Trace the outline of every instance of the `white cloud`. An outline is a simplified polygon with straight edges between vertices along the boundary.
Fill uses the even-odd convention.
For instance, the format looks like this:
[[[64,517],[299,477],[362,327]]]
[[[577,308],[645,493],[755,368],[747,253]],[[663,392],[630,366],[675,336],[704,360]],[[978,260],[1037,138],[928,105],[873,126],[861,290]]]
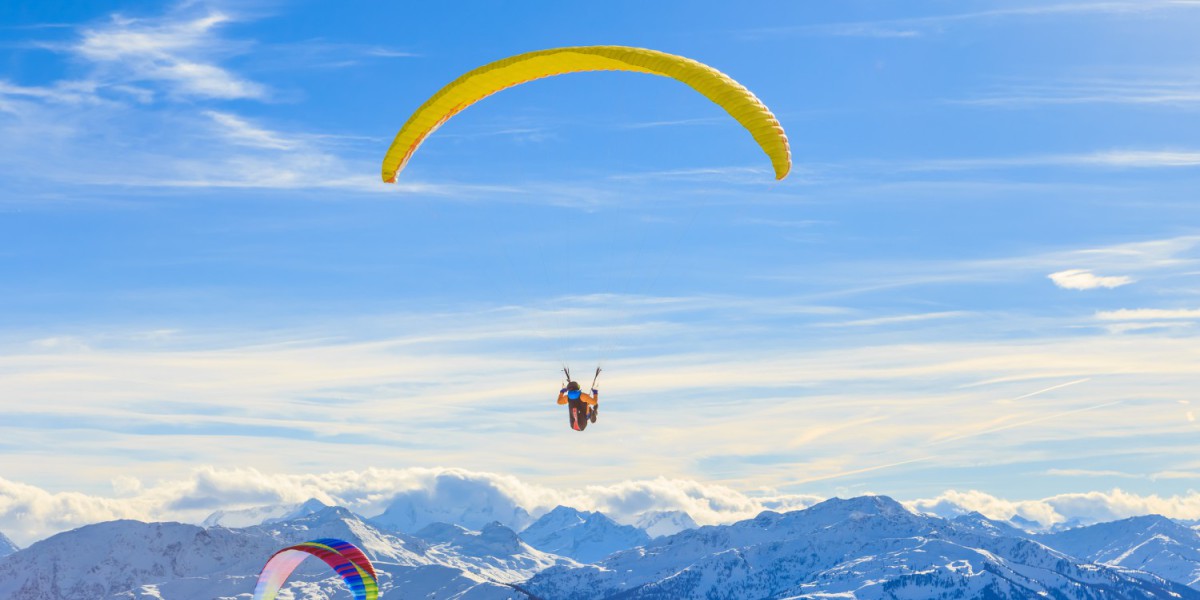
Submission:
[[[1167,80],[1103,79],[1017,85],[1003,87],[971,99],[953,101],[957,104],[1006,107],[1018,107],[1050,105],[1105,104],[1188,107],[1200,104],[1200,82],[1185,79],[1191,74],[1181,74],[1179,78]]]
[[[265,506],[296,504],[311,498],[348,508],[367,517],[377,516],[399,496],[420,511],[461,516],[476,512],[510,516],[516,506],[537,517],[558,505],[603,512],[621,522],[631,523],[645,511],[684,510],[700,524],[724,524],[753,517],[766,509],[781,512],[803,509],[825,499],[814,494],[747,493],[723,485],[663,477],[627,480],[605,485],[557,488],[534,484],[509,475],[445,467],[332,471],[318,474],[278,474],[249,469],[217,469],[206,467],[193,470],[188,476],[147,486],[136,480],[122,482],[116,498],[68,491],[54,492],[0,478],[0,530],[22,545],[68,529],[112,519],[169,520],[197,523],[216,510],[230,511]],[[947,491],[936,497],[905,502],[913,510],[950,517],[972,511],[1003,521],[1017,515],[1050,526],[1072,520],[1093,523],[1153,513],[1180,519],[1200,519],[1200,492],[1174,496],[1140,495],[1114,489],[1107,492],[1072,493],[1031,500],[1011,500],[978,491]],[[1167,473],[1161,477],[1196,477],[1195,473]],[[525,521],[505,523],[520,528]]]
[[[1135,150],[1115,150],[1073,157],[1062,157],[1063,162],[1075,162],[1076,164],[1135,168],[1142,167],[1187,167],[1200,165],[1200,151],[1188,150],[1161,150],[1157,151]]]
[[[1175,470],[1171,471],[1163,471],[1155,473],[1151,476],[1151,479],[1156,480],[1179,479],[1200,479],[1200,471],[1182,471]],[[1189,420],[1195,420],[1190,417],[1190,413],[1189,412]]]
[[[1127,276],[1098,276],[1086,269],[1071,269],[1052,273],[1047,276],[1057,286],[1064,289],[1081,290],[1090,290],[1100,288],[1112,289],[1133,283],[1135,280]]]
[[[1005,520],[1018,516],[1035,521],[1045,527],[1074,520],[1086,524],[1116,520],[1140,515],[1155,514],[1178,519],[1200,519],[1200,493],[1194,492],[1175,496],[1140,495],[1114,488],[1107,492],[1098,491],[1062,494],[1036,500],[1008,500],[978,491],[948,491],[935,498],[914,500],[906,503],[912,509],[945,517],[953,517],[967,512],[976,511],[992,519]]]
[[[268,474],[252,469],[217,469],[206,467],[193,470],[187,478],[163,481],[149,487],[134,479],[121,480],[116,498],[72,492],[53,492],[0,478],[0,530],[22,545],[71,528],[112,519],[169,520],[198,523],[213,512],[283,504],[296,504],[313,497],[328,504],[344,506],[367,517],[377,516],[399,496],[420,511],[450,515],[486,511],[501,515],[519,506],[536,517],[561,504],[584,510],[599,510],[620,521],[633,522],[640,513],[655,510],[684,510],[701,524],[726,523],[754,516],[764,510],[789,510],[802,508],[820,500],[814,496],[774,494],[752,496],[721,485],[663,478],[624,481],[615,484],[559,489],[531,484],[509,475],[445,468],[372,469],[300,475]],[[507,525],[519,527],[527,523],[508,520]]]
[[[8,407],[0,435],[10,446],[5,476],[22,482],[69,476],[80,485],[108,489],[120,475],[153,482],[194,463],[269,469],[346,469],[346,456],[366,457],[367,465],[459,465],[473,470],[536,473],[540,483],[562,487],[647,479],[663,472],[743,489],[785,488],[807,481],[822,490],[918,474],[930,481],[963,465],[1019,465],[1046,460],[1037,448],[1053,443],[1059,459],[1103,460],[1117,439],[1144,450],[1157,471],[1190,468],[1154,444],[1191,426],[1174,400],[1186,399],[1200,378],[1200,365],[1192,357],[1196,336],[1092,334],[974,341],[980,321],[963,319],[969,341],[918,342],[874,337],[874,329],[837,330],[832,347],[814,327],[798,346],[794,328],[770,335],[781,306],[707,298],[663,300],[607,296],[535,309],[470,307],[460,312],[383,315],[303,330],[198,334],[183,328],[169,336],[147,338],[144,327],[129,334],[35,336],[0,350],[0,389],[21,401]],[[595,345],[617,344],[622,350],[603,379],[608,408],[595,435],[571,433],[552,397],[558,379],[548,340],[573,340],[557,356],[596,357]],[[602,457],[582,471],[562,454]],[[751,332],[729,331],[733,317]],[[699,311],[707,316],[700,323],[686,320]]]
[[[1031,276],[1064,271],[1119,272],[1132,279],[1162,281],[1177,275],[1184,275],[1200,263],[1200,236],[1188,235],[1177,237],[1073,249],[1051,250],[1012,257],[918,262],[877,260],[864,265],[855,265],[848,277],[846,265],[840,265],[827,271],[806,267],[800,274],[784,273],[763,277],[769,279],[811,282],[818,281],[825,290],[805,297],[811,301],[874,293],[910,286],[988,282],[1024,282]]]
[[[1119,471],[1111,470],[1075,469],[1050,469],[1046,471],[1046,475],[1068,477],[1112,477],[1135,478],[1141,477],[1140,475],[1132,474]]]
[[[215,63],[215,57],[230,50],[232,45],[216,35],[218,27],[233,21],[229,15],[214,11],[200,16],[146,20],[138,20],[115,17],[106,25],[85,29],[81,41],[72,48],[75,53],[99,67],[101,76],[116,81],[142,81],[166,83],[174,95],[224,99],[264,98],[267,90],[260,84],[241,78]]]
[[[732,184],[767,185],[774,185],[776,182],[768,169],[760,167],[708,167],[670,170],[614,175],[608,178],[614,181],[638,181],[686,179],[692,181],[718,182]]]
[[[889,325],[964,317],[971,314],[963,311],[941,311],[941,312],[900,315],[820,324],[823,327],[870,327],[884,325]]]
[[[971,12],[887,20],[819,24],[784,27],[762,28],[749,31],[745,34],[753,37],[779,35],[815,35],[886,38],[913,38],[941,30],[956,23],[1026,17],[1041,17],[1082,14],[1114,14],[1119,15],[1150,12],[1186,6],[1186,2],[1167,0],[1139,0],[1135,1],[1120,1],[1065,3],[994,9]]]
[[[235,115],[223,112],[213,111],[206,111],[205,114],[221,127],[224,135],[234,143],[251,147],[281,150],[288,150],[295,149],[299,144],[295,141],[286,139],[278,133],[257,127],[246,120]]]
[[[638,129],[664,127],[686,126],[709,125],[722,125],[732,123],[728,116],[720,116],[718,117],[702,117],[682,119],[641,122],[624,124],[619,127],[626,129]]]
[[[54,181],[57,190],[70,185],[118,188],[227,188],[301,190],[333,189],[372,194],[416,194],[468,198],[516,191],[502,186],[478,186],[408,180],[399,185],[385,186],[379,179],[374,159],[345,159],[345,144],[374,144],[378,141],[323,132],[283,131],[267,122],[222,108],[209,107],[225,100],[267,100],[267,87],[237,74],[227,63],[255,42],[224,37],[220,28],[235,22],[235,16],[205,7],[205,3],[186,3],[160,17],[132,19],[114,15],[109,21],[81,29],[77,43],[47,47],[75,59],[71,77],[36,87],[0,79],[0,169],[22,178]],[[313,43],[318,53],[341,52],[396,56],[384,48]],[[14,194],[14,201],[26,201],[24,195]]]
[[[0,100],[6,97],[27,98],[68,105],[99,102],[99,98],[95,94],[97,83],[84,80],[78,81],[65,81],[57,82],[53,87],[24,86],[18,85],[0,79]],[[9,112],[13,112],[14,109],[10,107]],[[0,104],[0,109],[5,105]]]
[[[1200,151],[1192,149],[1119,149],[1073,154],[1014,156],[1006,157],[950,159],[931,159],[892,163],[891,166],[900,171],[942,171],[987,170],[1015,168],[1070,167],[1093,168],[1187,168],[1200,166]],[[888,167],[885,163],[876,167]]]
[[[1111,311],[1100,311],[1095,314],[1097,319],[1107,321],[1147,321],[1170,320],[1183,320],[1200,319],[1200,309],[1120,309]]]

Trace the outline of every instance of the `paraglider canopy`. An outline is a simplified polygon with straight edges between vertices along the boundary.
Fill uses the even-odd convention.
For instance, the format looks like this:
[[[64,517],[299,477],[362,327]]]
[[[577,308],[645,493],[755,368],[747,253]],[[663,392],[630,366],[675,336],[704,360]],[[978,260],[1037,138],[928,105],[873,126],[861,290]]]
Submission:
[[[790,147],[784,131],[771,111],[747,89],[720,71],[691,59],[654,50],[622,46],[582,46],[549,49],[512,56],[469,71],[441,89],[417,109],[400,130],[384,158],[381,175],[385,182],[393,182],[424,140],[450,118],[472,104],[496,92],[533,80],[567,73],[608,70],[640,72],[673,78],[691,87],[717,104],[747,129],[770,159],[777,179],[785,178],[791,167]]]
[[[310,556],[318,557],[342,577],[343,581],[352,593],[355,600],[378,600],[379,594],[376,571],[364,554],[352,544],[339,539],[325,538],[295,545],[279,551],[268,560],[261,573],[252,600],[274,600],[285,582],[300,563]]]

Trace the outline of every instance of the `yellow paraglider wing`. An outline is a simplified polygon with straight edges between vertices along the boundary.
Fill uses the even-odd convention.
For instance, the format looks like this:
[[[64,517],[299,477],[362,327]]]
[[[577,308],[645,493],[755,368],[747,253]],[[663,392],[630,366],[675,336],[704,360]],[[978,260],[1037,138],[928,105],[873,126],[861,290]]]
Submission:
[[[791,169],[790,151],[786,134],[771,111],[747,89],[721,72],[691,59],[653,50],[620,46],[587,46],[549,49],[512,56],[475,69],[463,75],[440,90],[417,109],[398,133],[383,161],[382,174],[384,182],[393,182],[423,141],[448,119],[472,104],[496,92],[533,80],[567,73],[608,70],[641,72],[668,77],[681,81],[705,96],[725,110],[749,131],[771,160],[777,179],[783,179]]]

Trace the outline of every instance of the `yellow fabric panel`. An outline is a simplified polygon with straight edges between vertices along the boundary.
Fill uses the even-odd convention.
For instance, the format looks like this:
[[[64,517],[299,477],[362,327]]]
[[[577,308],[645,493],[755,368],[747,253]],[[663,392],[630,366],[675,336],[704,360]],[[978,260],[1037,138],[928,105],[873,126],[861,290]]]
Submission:
[[[384,158],[382,172],[383,180],[392,183],[423,141],[447,120],[468,106],[498,91],[533,80],[566,73],[607,70],[641,72],[673,78],[688,85],[720,106],[748,130],[770,159],[777,179],[783,179],[791,169],[791,157],[787,137],[774,115],[748,90],[721,72],[691,59],[653,50],[619,46],[588,46],[549,49],[509,57],[472,70],[441,89],[417,109],[400,130]]]

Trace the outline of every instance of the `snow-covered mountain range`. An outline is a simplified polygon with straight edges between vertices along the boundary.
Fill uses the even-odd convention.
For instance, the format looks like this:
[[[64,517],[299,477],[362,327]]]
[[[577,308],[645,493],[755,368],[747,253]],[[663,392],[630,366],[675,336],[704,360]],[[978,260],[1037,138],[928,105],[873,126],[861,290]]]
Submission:
[[[1200,600],[1200,533],[1165,518],[1149,516],[1040,535],[972,513],[949,520],[912,512],[887,497],[869,496],[845,500],[833,499],[799,511],[763,514],[735,524],[694,528],[656,537],[647,531],[665,520],[675,526],[684,521],[679,515],[645,519],[645,529],[618,524],[602,514],[558,506],[518,532],[499,521],[473,527],[462,522],[429,522],[412,534],[384,526],[386,520],[362,518],[345,509],[311,503],[261,515],[265,523],[240,528],[115,520],[62,533],[0,558],[0,597],[9,600],[247,600],[266,557],[283,546],[318,537],[338,537],[359,545],[377,565],[383,597],[473,600],[647,598],[765,599],[769,598],[1040,599],[1130,598]],[[288,588],[297,600],[348,598],[339,581],[317,560],[299,569]],[[444,509],[420,515],[417,503],[406,500],[405,526],[447,515]]]
[[[808,509],[785,514],[765,512],[753,519],[726,526],[704,527],[656,540],[649,545],[615,554],[597,564],[575,569],[553,566],[534,577],[522,587],[541,598],[584,599],[589,598],[696,598],[715,599],[766,598],[1041,598],[1200,598],[1200,591],[1148,574],[1139,578],[1119,570],[1075,559],[1026,538],[986,533],[937,518],[914,514],[890,498],[876,496],[823,502]]]

